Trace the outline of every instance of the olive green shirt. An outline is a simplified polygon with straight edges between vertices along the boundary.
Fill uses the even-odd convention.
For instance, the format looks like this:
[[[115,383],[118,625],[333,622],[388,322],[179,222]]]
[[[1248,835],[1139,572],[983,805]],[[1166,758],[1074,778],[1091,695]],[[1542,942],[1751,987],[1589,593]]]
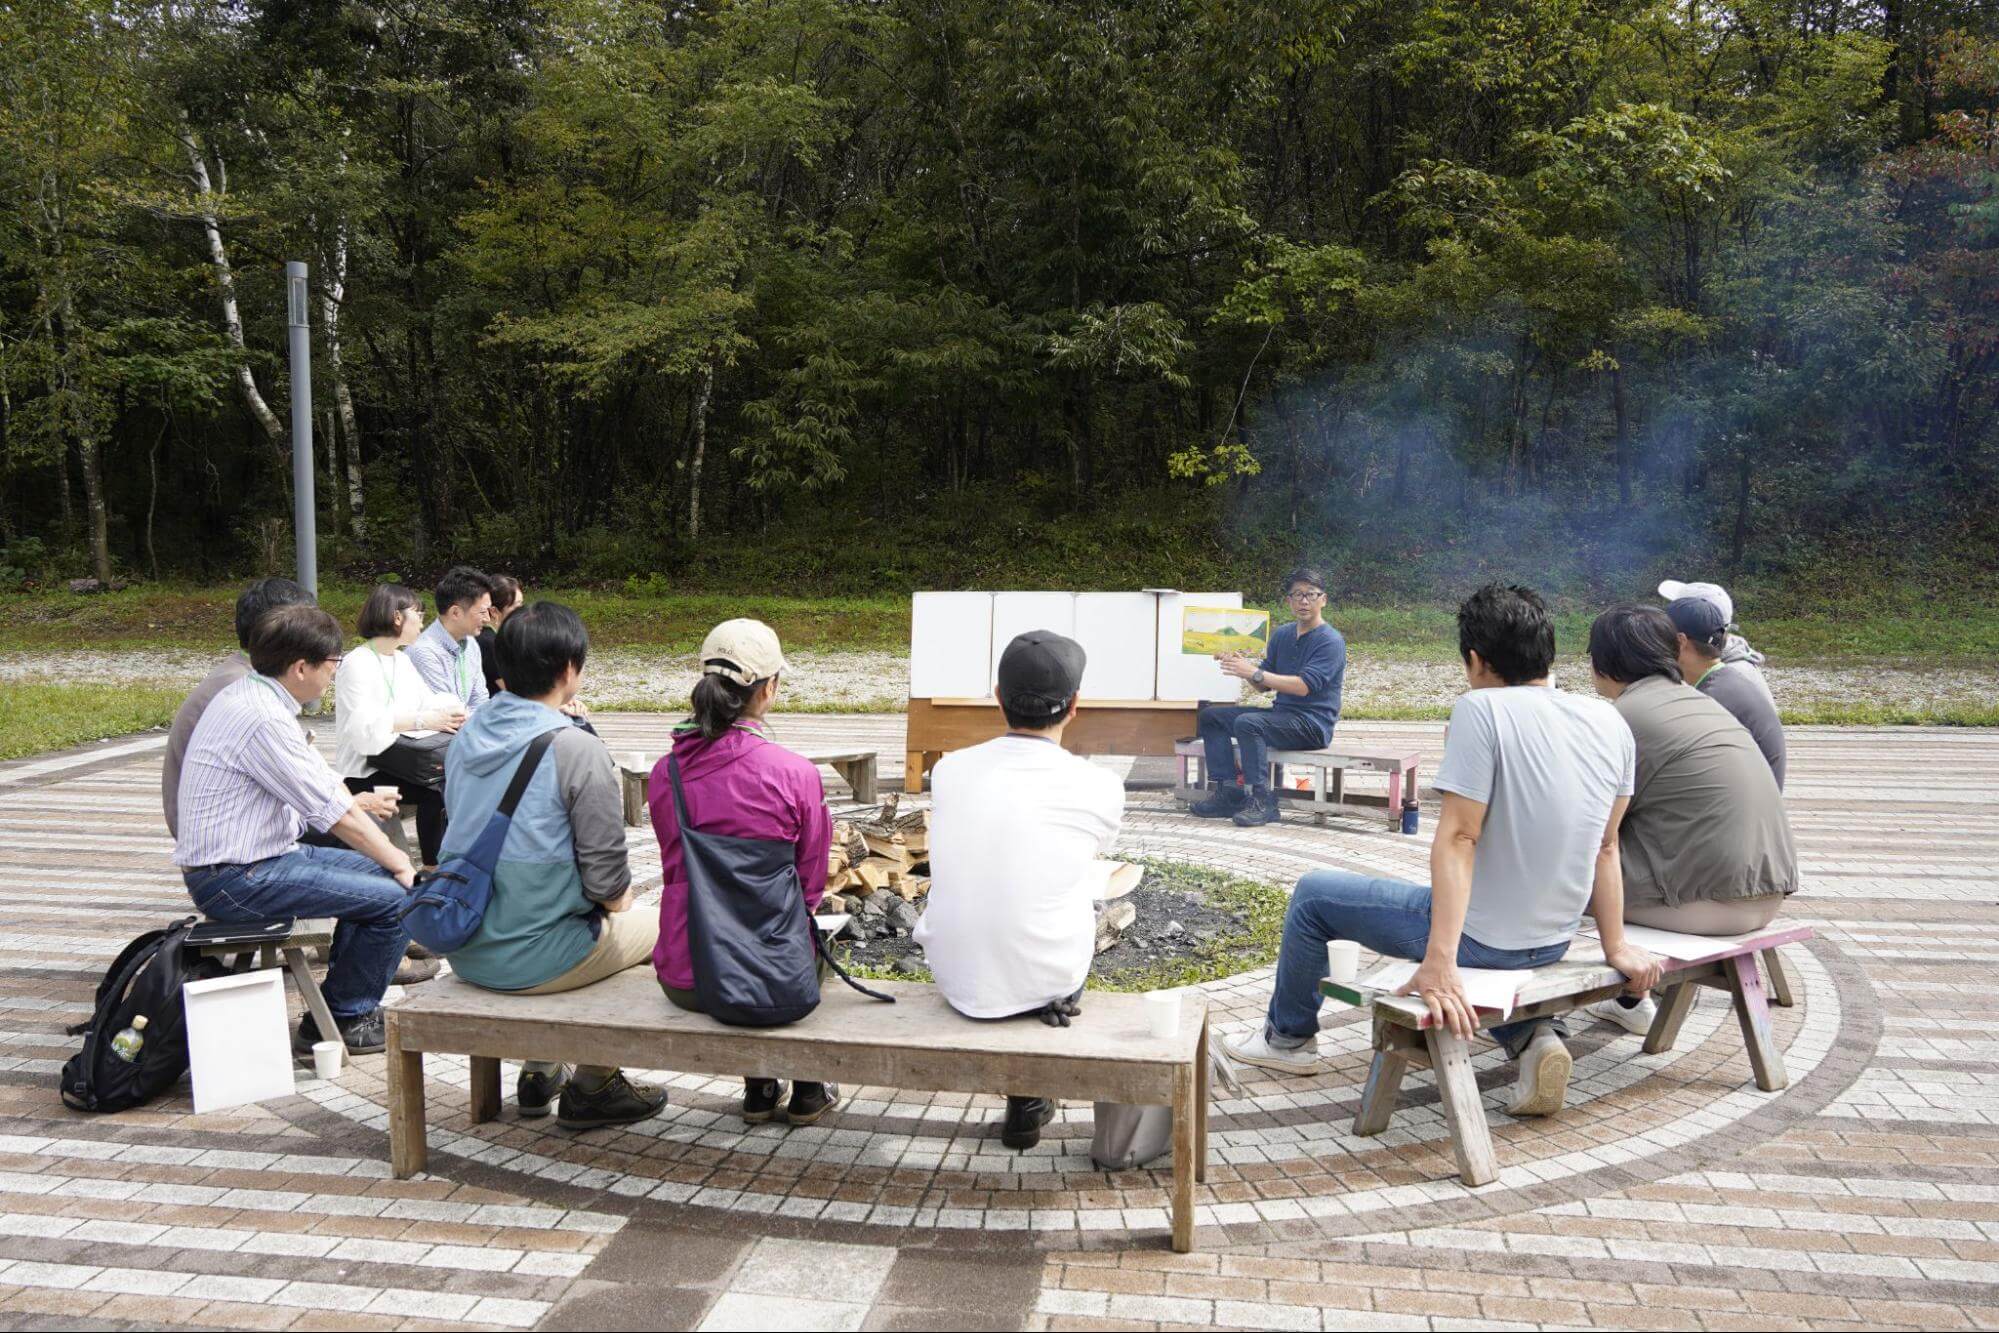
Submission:
[[[1614,704],[1634,735],[1638,754],[1634,792],[1619,834],[1626,903],[1640,905],[1739,900],[1795,892],[1798,886],[1797,856],[1776,779],[1752,736],[1722,705],[1688,685],[1655,676],[1630,684]]]

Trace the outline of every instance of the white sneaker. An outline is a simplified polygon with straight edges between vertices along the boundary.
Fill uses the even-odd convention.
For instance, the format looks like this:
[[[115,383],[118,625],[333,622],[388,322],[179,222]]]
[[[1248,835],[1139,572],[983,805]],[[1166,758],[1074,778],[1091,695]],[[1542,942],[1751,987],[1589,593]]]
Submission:
[[[1274,1072],[1293,1075],[1309,1075],[1319,1072],[1320,1065],[1316,1042],[1297,1048],[1274,1048],[1268,1042],[1263,1025],[1259,1024],[1249,1032],[1233,1038],[1225,1038],[1222,1044],[1225,1052],[1232,1060]]]
[[[1517,1060],[1519,1069],[1512,1099],[1507,1108],[1508,1114],[1517,1117],[1553,1115],[1562,1109],[1573,1063],[1572,1057],[1563,1043],[1548,1026],[1543,1025]]]
[[[1586,1010],[1591,1016],[1621,1026],[1629,1032],[1643,1036],[1649,1032],[1657,1013],[1656,1005],[1649,996],[1633,1007],[1624,1007],[1614,998],[1586,1006]]]

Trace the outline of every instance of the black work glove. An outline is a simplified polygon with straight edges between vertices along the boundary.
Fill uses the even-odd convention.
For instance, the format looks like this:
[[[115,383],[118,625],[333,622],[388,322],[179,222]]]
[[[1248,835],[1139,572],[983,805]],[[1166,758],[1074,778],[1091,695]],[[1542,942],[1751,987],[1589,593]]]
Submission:
[[[1081,989],[1070,996],[1050,1002],[1036,1013],[1044,1024],[1054,1027],[1069,1027],[1071,1018],[1081,1015],[1080,1001]]]

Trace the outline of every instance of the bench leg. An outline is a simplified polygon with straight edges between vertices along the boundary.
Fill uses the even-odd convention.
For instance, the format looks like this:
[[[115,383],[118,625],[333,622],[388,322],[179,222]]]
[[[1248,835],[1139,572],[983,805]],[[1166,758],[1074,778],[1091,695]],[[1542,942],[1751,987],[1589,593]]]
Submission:
[[[1389,1126],[1403,1079],[1410,1066],[1406,1053],[1399,1049],[1377,1047],[1373,1059],[1353,1126],[1355,1136],[1368,1137],[1380,1134]]]
[[[396,1015],[390,1013],[387,1025],[387,1072],[390,1148],[392,1173],[396,1179],[406,1179],[427,1169],[427,1139],[424,1090],[423,1053],[402,1050]]]
[[[322,1040],[344,1040],[316,980],[312,975],[304,949],[288,946],[282,951],[288,968],[292,975],[304,1006],[313,1019]]]
[[[1173,1093],[1173,1142],[1172,1249],[1178,1253],[1186,1253],[1192,1250],[1194,1222],[1193,1218],[1197,1127],[1195,1123],[1194,1098],[1194,1069],[1180,1065],[1174,1070]]]
[[[1777,947],[1762,951],[1761,956],[1767,970],[1770,1002],[1780,1007],[1790,1008],[1795,1006],[1795,998],[1788,975]]]
[[[1700,987],[1692,982],[1683,982],[1664,991],[1659,1000],[1655,1019],[1644,1040],[1642,1050],[1644,1054],[1658,1054],[1672,1049],[1687,1015],[1692,1011]]]
[[[906,752],[906,759],[904,783],[904,792],[908,794],[922,794],[924,786],[923,754],[919,752]]]
[[[501,1103],[501,1072],[499,1059],[475,1056],[470,1058],[469,1101],[470,1123],[477,1124],[492,1121],[499,1115]]]
[[[843,774],[849,782],[855,801],[861,804],[875,804],[878,800],[877,759],[872,754],[850,763]]]
[[[1781,1051],[1776,1046],[1761,976],[1754,955],[1742,955],[1726,960],[1725,974],[1758,1088],[1767,1092],[1777,1091],[1789,1086]]]
[[[1205,1183],[1208,1160],[1208,1136],[1209,1102],[1211,1096],[1209,1054],[1210,1024],[1205,1015],[1197,1045],[1194,1096],[1195,1128],[1195,1161],[1194,1178],[1197,1183]]]
[[[1463,1182],[1474,1187],[1492,1182],[1498,1174],[1491,1138],[1470,1060],[1468,1042],[1443,1027],[1426,1031],[1429,1054]]]

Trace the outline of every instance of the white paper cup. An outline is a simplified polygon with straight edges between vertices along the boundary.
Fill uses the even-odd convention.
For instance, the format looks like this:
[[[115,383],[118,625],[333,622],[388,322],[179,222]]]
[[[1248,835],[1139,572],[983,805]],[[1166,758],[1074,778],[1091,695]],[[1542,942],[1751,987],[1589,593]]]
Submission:
[[[622,766],[629,770],[642,772],[647,770],[645,755],[641,752],[627,752],[622,757]]]
[[[1148,993],[1145,997],[1145,1007],[1150,1035],[1156,1038],[1169,1038],[1175,1036],[1178,1030],[1182,1005],[1182,996],[1178,989]]]
[[[1328,978],[1337,984],[1350,985],[1356,981],[1360,949],[1356,941],[1334,940],[1327,943]]]
[[[312,1052],[316,1073],[320,1079],[329,1081],[338,1077],[344,1060],[345,1048],[341,1041],[326,1040],[313,1043]]]
[[[389,798],[400,802],[400,787],[389,785],[377,785],[371,789],[374,795]]]

